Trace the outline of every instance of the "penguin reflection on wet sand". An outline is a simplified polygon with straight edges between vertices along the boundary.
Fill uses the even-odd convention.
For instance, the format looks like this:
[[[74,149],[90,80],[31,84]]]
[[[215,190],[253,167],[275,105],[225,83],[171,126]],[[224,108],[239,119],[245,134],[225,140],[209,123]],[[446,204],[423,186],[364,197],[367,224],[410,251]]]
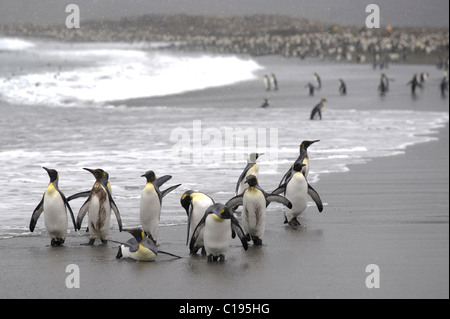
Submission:
[[[284,193],[286,199],[287,199],[292,203],[292,207],[287,207],[285,211],[285,223],[287,223],[291,226],[301,226],[297,219],[297,217],[307,208],[307,195],[309,194],[316,204],[319,212],[322,212],[323,206],[320,196],[309,184],[302,171],[305,164],[297,162],[292,166],[293,174],[287,179],[285,183],[272,192],[275,194]]]
[[[315,106],[312,110],[310,117],[310,120],[315,120],[317,117],[318,116],[321,121],[322,119],[322,112],[321,112],[327,101],[325,98],[322,98],[320,103]]]
[[[227,252],[230,246],[231,240],[237,234],[245,251],[248,249],[248,244],[243,231],[238,221],[233,215],[233,210],[227,206],[220,203],[216,203],[207,209],[203,217],[193,232],[190,242],[190,250],[193,250],[200,233],[203,231],[204,245],[207,256],[209,262],[216,261],[224,261],[226,252]]]
[[[75,219],[71,208],[64,194],[60,191],[58,186],[59,176],[58,172],[56,170],[43,167],[47,172],[50,179],[50,182],[40,202],[33,212],[30,222],[29,228],[32,233],[40,216],[44,212],[45,225],[48,233],[51,239],[51,246],[61,246],[65,241],[67,233],[67,225],[68,221],[67,214],[67,209],[68,209],[76,232],[77,228]]]
[[[113,199],[107,184],[108,184],[108,175],[103,169],[96,169],[82,168],[92,173],[96,179],[96,181],[93,186],[86,201],[80,209],[77,218],[77,228],[81,230],[81,224],[87,212],[88,214],[88,226],[90,239],[87,245],[93,245],[96,238],[100,238],[103,244],[106,244],[109,233],[111,210],[111,208],[114,212],[118,221],[119,231],[122,231],[122,224],[119,211]]]
[[[247,241],[253,240],[254,245],[261,246],[265,231],[266,221],[266,207],[272,202],[277,202],[282,204],[289,208],[293,208],[290,201],[284,197],[276,194],[268,194],[259,186],[257,177],[250,175],[245,179],[249,186],[241,195],[233,197],[227,202],[226,206],[233,207],[243,205],[243,211],[241,217],[241,221]]]

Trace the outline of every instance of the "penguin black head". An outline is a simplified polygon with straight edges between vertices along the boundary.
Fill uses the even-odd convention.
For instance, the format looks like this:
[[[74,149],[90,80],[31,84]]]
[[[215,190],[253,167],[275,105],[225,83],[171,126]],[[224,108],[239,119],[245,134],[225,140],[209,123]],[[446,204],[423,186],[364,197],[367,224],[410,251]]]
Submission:
[[[189,208],[192,201],[191,193],[192,194],[195,192],[192,190],[188,190],[181,196],[180,203],[182,207],[186,210],[187,215],[189,215]]]
[[[96,179],[96,180],[107,179],[109,176],[104,170],[100,169],[95,169],[83,168],[83,169],[88,171],[92,173]]]
[[[144,175],[141,175],[141,177],[146,177],[147,181],[147,183],[151,183],[155,181],[156,180],[156,176],[154,172],[151,170],[147,171]]]
[[[324,98],[322,98],[321,101],[323,103],[328,101]]]
[[[248,177],[247,175],[246,181],[243,183],[248,183],[249,187],[253,187],[257,185],[258,183],[257,177],[253,175],[249,175]]]
[[[301,172],[302,168],[307,165],[303,164],[304,163],[295,163],[293,166],[293,170],[297,172]]]
[[[248,157],[248,158],[247,162],[250,163],[256,163],[256,160],[261,156],[265,154],[263,153],[251,153]]]
[[[58,181],[59,175],[57,171],[53,169],[50,169],[43,167],[47,172],[50,178],[50,182],[52,183]]]
[[[127,232],[128,232],[138,241],[136,242],[141,242],[143,238],[145,238],[147,235],[143,229],[139,228],[134,228],[132,229],[128,229]]]
[[[319,140],[312,140],[314,141],[305,140],[304,142],[303,140],[300,146],[300,149],[305,149],[305,150],[311,145],[315,143],[321,141]]]
[[[223,204],[219,203],[216,203],[208,208],[206,213],[209,214],[214,214],[220,218],[223,219],[231,219],[233,215],[233,210],[227,206]]]

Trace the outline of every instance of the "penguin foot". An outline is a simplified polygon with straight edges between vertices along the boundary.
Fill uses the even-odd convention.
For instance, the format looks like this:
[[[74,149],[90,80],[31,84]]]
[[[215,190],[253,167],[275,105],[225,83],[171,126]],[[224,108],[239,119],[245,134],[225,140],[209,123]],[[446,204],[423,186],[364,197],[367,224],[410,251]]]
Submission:
[[[101,241],[103,245],[106,245],[108,242],[108,240],[106,239],[101,238]]]
[[[244,237],[244,239],[248,242],[252,241],[251,240],[251,236],[248,234],[247,233]]]
[[[218,258],[218,260],[222,262],[225,261],[225,255],[221,254],[220,254]]]
[[[301,225],[298,221],[296,217],[295,217],[290,221],[288,223],[289,225],[294,227],[301,226]]]
[[[59,238],[55,238],[51,240],[51,246],[54,247],[58,247],[63,245],[65,241],[64,239]]]
[[[202,256],[206,256],[206,253],[207,255],[204,245],[201,250],[201,254]]]
[[[252,236],[253,244],[256,246],[262,246],[263,244],[261,239],[256,236]]]
[[[207,261],[210,262],[225,261],[225,256],[222,254],[218,255],[220,256],[215,256],[211,254],[209,256],[208,254]]]
[[[93,246],[95,242],[95,238],[91,238],[88,243],[82,244],[80,245],[87,246]]]

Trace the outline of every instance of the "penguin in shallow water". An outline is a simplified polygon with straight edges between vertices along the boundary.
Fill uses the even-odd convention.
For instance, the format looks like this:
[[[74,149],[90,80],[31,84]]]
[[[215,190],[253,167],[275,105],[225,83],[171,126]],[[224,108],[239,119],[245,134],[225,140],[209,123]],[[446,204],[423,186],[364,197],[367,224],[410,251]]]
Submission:
[[[271,76],[271,80],[274,90],[274,91],[278,91],[279,87],[278,86],[278,82],[276,77],[274,73],[272,73]]]
[[[204,216],[206,211],[210,206],[214,205],[214,200],[209,196],[205,194],[200,192],[196,192],[192,190],[187,190],[181,197],[180,201],[181,205],[185,210],[188,218],[187,231],[187,236],[186,245],[189,245],[190,234],[192,234],[197,226]],[[203,232],[201,230],[196,239],[196,242],[190,252],[192,254],[196,254],[199,249],[202,249],[202,255],[207,254],[204,248],[203,237]]]
[[[134,228],[127,231],[134,236],[125,243],[115,242],[120,244],[117,255],[116,254],[116,259],[125,258],[129,258],[138,261],[154,261],[159,253],[163,253],[177,258],[181,258],[181,257],[162,251],[157,248],[155,240],[150,235],[145,233],[143,229],[139,228]]]
[[[258,166],[256,162],[258,158],[262,155],[264,155],[264,153],[250,153],[247,159],[247,164],[243,171],[242,172],[237,182],[235,191],[235,195],[239,195],[243,193],[245,189],[249,188],[246,182],[246,177],[250,175],[254,175],[254,176],[258,177],[259,171]]]
[[[414,74],[414,75],[411,81],[410,81],[406,84],[409,85],[411,88],[411,95],[415,96],[416,95],[416,91],[417,87],[421,88],[422,87],[417,78],[417,74]]]
[[[322,98],[320,103],[318,104],[313,108],[310,116],[310,120],[313,120],[318,116],[321,121],[322,119],[322,114],[321,112],[327,101],[325,98]]]
[[[81,230],[81,224],[87,212],[88,214],[88,224],[90,239],[87,245],[93,245],[96,238],[100,238],[103,244],[106,244],[109,233],[111,210],[113,210],[118,221],[119,231],[122,231],[122,224],[119,211],[113,199],[108,187],[108,175],[103,169],[96,169],[82,168],[92,173],[96,179],[96,181],[93,186],[86,201],[80,209],[77,218],[77,228]]]
[[[161,191],[160,188],[163,184],[172,178],[173,176],[167,175],[157,178],[154,172],[150,170],[140,177],[146,177],[147,182],[141,193],[140,206],[140,221],[143,228],[147,233],[151,235],[154,240],[157,241],[162,202],[162,198],[182,184],[178,184]]]
[[[292,205],[290,201],[284,197],[279,195],[266,193],[258,184],[257,178],[252,175],[248,175],[245,182],[249,184],[249,188],[245,190],[243,194],[234,197],[227,202],[226,206],[233,207],[241,205],[243,206],[243,211],[241,216],[242,220],[241,220],[244,232],[248,241],[253,240],[254,245],[262,246],[262,241],[265,233],[266,217],[266,207],[272,202],[278,202],[292,209]]]
[[[389,80],[385,74],[383,73],[381,74],[380,83],[378,87],[378,90],[381,96],[384,96],[389,90]]]
[[[43,167],[47,172],[50,179],[50,182],[42,198],[42,199],[33,212],[30,222],[29,228],[32,233],[40,216],[44,212],[45,225],[48,233],[51,238],[51,246],[61,246],[65,241],[67,233],[67,225],[68,221],[67,214],[67,208],[71,217],[76,232],[77,229],[75,219],[71,208],[64,194],[60,191],[58,186],[59,176],[58,172],[56,170]]]
[[[302,169],[302,173],[304,174],[305,178],[308,176],[309,170],[309,158],[307,150],[309,146],[310,146],[315,143],[321,141],[319,140],[315,140],[311,141],[307,140],[305,140],[300,144],[299,151],[299,155],[294,164],[296,163],[300,163],[305,165]],[[285,181],[291,177],[293,169],[292,165],[283,177],[279,184],[280,187]]]
[[[233,210],[227,206],[220,203],[216,203],[207,209],[203,217],[193,232],[190,242],[190,249],[193,250],[200,233],[203,231],[204,243],[205,250],[209,261],[225,261],[225,254],[229,249],[232,237],[234,238],[232,234],[237,234],[245,250],[248,250],[248,244],[243,231],[238,221],[233,215]]]
[[[315,88],[313,84],[309,83],[306,86],[305,84],[305,88],[308,88],[309,96],[314,96],[314,94]]]
[[[264,82],[266,91],[270,91],[271,87],[270,85],[270,81],[268,75],[264,75]]]
[[[347,88],[345,82],[341,79],[339,79],[340,84],[339,89],[340,94],[342,95],[346,95],[347,93]]]
[[[302,172],[302,168],[306,165],[301,163],[297,162],[293,166],[293,174],[287,179],[285,183],[275,190],[273,193],[276,194],[284,192],[286,198],[292,203],[292,207],[287,207],[285,211],[285,222],[292,226],[299,226],[300,224],[296,218],[307,208],[307,195],[309,194],[316,204],[320,213],[323,211],[323,205],[321,199],[317,192],[310,186]]]
[[[320,76],[316,73],[314,73],[314,77],[317,83],[317,90],[320,90],[322,86],[322,84]]]

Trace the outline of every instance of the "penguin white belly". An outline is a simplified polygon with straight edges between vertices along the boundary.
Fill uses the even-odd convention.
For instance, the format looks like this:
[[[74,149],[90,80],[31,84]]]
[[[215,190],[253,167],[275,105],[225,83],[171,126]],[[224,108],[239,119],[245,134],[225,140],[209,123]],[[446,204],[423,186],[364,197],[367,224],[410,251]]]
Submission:
[[[308,175],[309,171],[309,161],[308,157],[305,157],[302,163],[306,165],[306,166],[303,167],[302,170],[301,170],[305,177],[305,179]]]
[[[128,246],[122,245],[121,250],[123,257],[128,258],[139,261],[153,261],[155,260],[157,255],[151,250],[144,247],[140,246],[139,250],[135,252],[130,252],[130,250]]]
[[[66,211],[64,203],[59,193],[55,190],[54,192],[46,192],[44,200],[44,213],[45,225],[48,233],[52,239],[65,239],[67,231],[67,224],[68,220]]]
[[[288,222],[290,222],[293,218],[298,216],[306,209],[307,205],[307,198],[308,188],[306,180],[301,172],[296,172],[288,184],[286,188],[286,192],[285,196],[292,204],[292,209],[288,209],[286,206],[285,213]]]
[[[153,186],[154,185],[149,184],[152,186],[146,186],[143,190],[141,195],[140,208],[140,221],[143,228],[146,232],[151,234],[154,240],[157,240],[161,208],[159,197]]]
[[[231,221],[222,219],[211,213],[206,219],[205,223],[204,232],[204,245],[207,255],[212,255],[216,257],[222,254],[223,256],[229,248],[231,240]]]
[[[253,175],[258,178],[258,172],[259,174],[258,166],[259,165],[255,164],[246,172],[246,174],[244,178],[240,183],[238,189],[238,191],[236,195],[240,195],[241,194],[248,188],[248,184],[246,183],[245,183],[247,176],[252,175]]]
[[[108,199],[101,203],[100,199],[96,196],[92,196],[90,201],[89,208],[89,232],[91,238],[101,238],[105,239],[108,237],[109,231],[111,211],[111,207]]]
[[[194,208],[193,207],[192,214],[190,224],[190,228],[189,233],[192,234],[194,233],[196,227],[203,217],[207,208],[214,204],[213,203],[211,199],[207,198],[208,199],[198,200],[194,199],[192,203]],[[204,230],[205,229],[201,230],[197,239],[196,240],[195,245],[196,247],[200,247],[204,246]]]
[[[252,189],[247,190],[243,198],[243,203],[242,224],[245,232],[251,236],[255,236],[262,240],[264,235],[266,222],[266,200],[264,194],[259,190],[255,188],[250,188]]]

